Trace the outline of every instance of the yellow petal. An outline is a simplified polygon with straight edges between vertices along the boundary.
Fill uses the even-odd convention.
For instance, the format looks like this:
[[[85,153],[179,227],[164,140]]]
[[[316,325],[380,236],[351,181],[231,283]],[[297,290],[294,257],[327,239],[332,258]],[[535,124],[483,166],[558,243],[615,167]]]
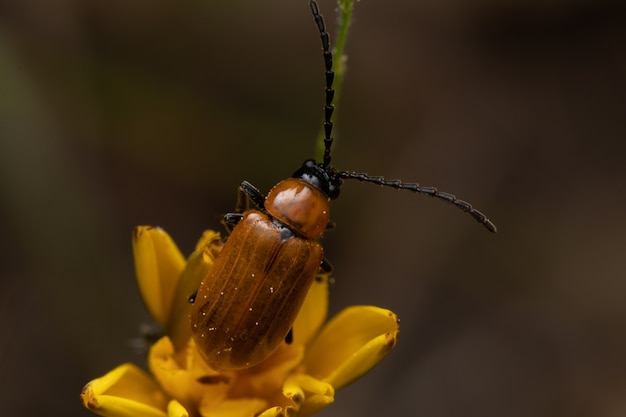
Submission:
[[[305,348],[301,345],[294,346],[282,343],[279,347],[269,358],[257,365],[245,371],[245,376],[239,380],[239,383],[229,394],[235,397],[242,397],[254,393],[253,397],[259,397],[269,399],[269,403],[275,405],[285,403],[284,399],[281,394],[281,388],[287,375],[302,362],[304,355]]]
[[[283,417],[286,415],[284,410],[283,407],[277,406],[275,406],[268,409],[261,413],[258,417]]]
[[[210,407],[200,406],[200,414],[204,417],[246,417],[255,416],[267,406],[266,401],[258,398],[242,398],[240,399],[235,399],[222,401],[217,404]]]
[[[167,417],[165,410],[167,402],[166,397],[152,378],[135,365],[127,363],[116,368],[105,375],[90,382],[82,389],[81,396],[83,405],[91,411],[102,416],[113,417],[132,417],[136,416],[153,417]]]
[[[189,417],[189,413],[179,402],[175,400],[171,400],[168,405],[167,408],[167,416],[170,417]]]
[[[193,367],[193,369],[189,369],[186,364],[182,367],[175,359],[173,345],[166,335],[155,343],[151,348],[148,359],[148,367],[164,391],[171,397],[176,399],[184,407],[189,410],[195,409],[206,396],[216,399],[224,398],[229,387],[226,383],[228,379],[214,378],[220,375],[216,373],[208,374],[208,368]]]
[[[332,385],[305,374],[294,374],[286,380],[283,386],[283,395],[292,401],[295,410],[299,410],[298,415],[304,416],[313,414],[319,411],[334,401],[334,389]]]
[[[374,366],[394,348],[399,331],[399,322],[397,316],[391,311],[371,306],[354,306],[344,310],[332,319],[323,329],[318,338],[314,340],[308,350],[304,361],[307,373],[330,384],[337,390],[358,378]]]
[[[177,352],[187,347],[187,343],[191,336],[190,315],[193,304],[189,303],[189,297],[198,289],[200,282],[207,274],[222,246],[221,236],[217,231],[206,230],[196,246],[196,249],[188,259],[173,297],[173,303],[170,315],[166,329],[166,333],[170,338]]]
[[[328,297],[329,275],[325,274],[316,276],[293,326],[293,343],[298,344],[307,345],[311,339],[319,330],[326,319],[328,307]]]
[[[161,229],[148,226],[138,226],[133,232],[133,249],[135,261],[135,266],[138,283],[141,294],[148,310],[151,315],[161,326],[165,327],[169,318],[174,292],[179,280],[185,264],[185,260],[178,248],[166,232]]]

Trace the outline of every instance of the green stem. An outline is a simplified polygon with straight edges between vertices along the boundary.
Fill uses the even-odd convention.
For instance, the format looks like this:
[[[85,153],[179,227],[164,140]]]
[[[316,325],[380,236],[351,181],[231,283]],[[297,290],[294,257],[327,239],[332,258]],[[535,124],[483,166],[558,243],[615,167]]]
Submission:
[[[337,110],[346,69],[346,59],[344,55],[344,51],[352,18],[354,4],[354,0],[338,0],[338,5],[340,14],[339,19],[339,28],[334,46],[332,50],[334,62],[333,61],[335,75],[334,80],[333,87],[335,91],[334,102],[335,107],[334,120],[337,120]],[[322,128],[318,137],[316,149],[317,160],[321,160],[324,152],[324,133]]]

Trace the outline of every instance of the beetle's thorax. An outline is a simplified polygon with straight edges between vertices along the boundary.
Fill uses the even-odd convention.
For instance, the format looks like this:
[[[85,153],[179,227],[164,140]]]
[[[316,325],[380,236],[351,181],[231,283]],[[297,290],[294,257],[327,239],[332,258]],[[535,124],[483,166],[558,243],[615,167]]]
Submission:
[[[317,187],[302,179],[296,178],[289,178],[280,182],[271,189],[265,200],[265,209],[269,215],[290,227],[297,233],[309,239],[315,239],[321,237],[327,226],[330,214],[329,198]]]

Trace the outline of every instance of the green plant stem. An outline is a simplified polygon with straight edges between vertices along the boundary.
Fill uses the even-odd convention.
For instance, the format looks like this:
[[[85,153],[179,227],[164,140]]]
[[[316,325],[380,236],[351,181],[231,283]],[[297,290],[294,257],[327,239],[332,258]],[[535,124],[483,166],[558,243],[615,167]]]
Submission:
[[[346,69],[346,58],[344,55],[344,51],[349,31],[351,24],[354,5],[354,0],[338,0],[339,14],[339,28],[335,42],[332,50],[334,62],[333,65],[335,74],[333,86],[335,91],[334,102],[335,109],[333,121],[337,121],[337,109],[340,98],[343,81]],[[318,136],[316,151],[317,159],[321,161],[324,151],[324,132],[322,127]]]

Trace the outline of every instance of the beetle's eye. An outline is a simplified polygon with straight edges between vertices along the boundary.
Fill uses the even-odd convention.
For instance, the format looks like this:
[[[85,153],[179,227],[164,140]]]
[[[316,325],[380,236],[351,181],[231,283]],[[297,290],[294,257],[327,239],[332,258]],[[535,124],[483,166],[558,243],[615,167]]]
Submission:
[[[339,198],[338,197],[340,193],[340,182],[336,184],[331,182],[329,185],[327,195],[329,199],[333,200],[337,198]]]
[[[310,159],[305,161],[301,167],[292,175],[292,178],[296,178],[301,179],[323,191],[327,195],[328,188],[324,176],[324,172],[314,160]]]

